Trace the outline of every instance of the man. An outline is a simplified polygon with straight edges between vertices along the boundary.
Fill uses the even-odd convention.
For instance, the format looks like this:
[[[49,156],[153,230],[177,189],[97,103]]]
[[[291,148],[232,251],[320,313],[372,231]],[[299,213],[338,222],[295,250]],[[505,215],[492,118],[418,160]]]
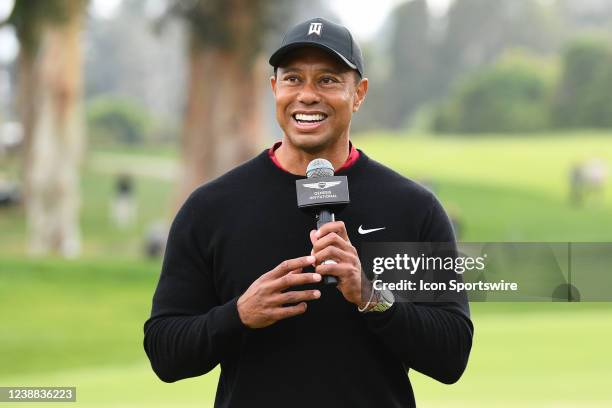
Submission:
[[[368,89],[360,49],[347,29],[320,18],[299,24],[287,33],[280,48],[269,59],[275,71],[271,84],[276,103],[276,116],[283,133],[283,141],[219,178],[197,189],[179,211],[172,227],[150,319],[145,324],[145,348],[155,372],[163,381],[170,382],[203,374],[221,364],[215,407],[411,407],[416,405],[406,371],[412,368],[447,384],[457,381],[466,366],[473,333],[467,301],[424,304],[396,302],[388,293],[361,294],[365,278],[358,255],[362,242],[391,241],[455,242],[449,221],[437,199],[427,190],[372,160],[349,142],[350,119],[363,102]],[[326,224],[315,232],[313,216],[296,208],[295,180],[303,178],[309,161],[319,157],[329,160],[339,174],[348,176],[351,203],[338,214],[339,221]],[[337,287],[320,283],[323,275],[337,276]],[[334,264],[321,264],[325,260],[335,260]]]

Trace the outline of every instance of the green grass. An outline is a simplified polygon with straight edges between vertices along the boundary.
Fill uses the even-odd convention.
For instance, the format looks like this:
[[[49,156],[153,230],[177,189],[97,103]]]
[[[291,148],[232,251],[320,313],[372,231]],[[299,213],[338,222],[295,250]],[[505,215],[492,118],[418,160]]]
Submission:
[[[84,256],[104,258],[110,255],[131,258],[138,257],[142,251],[144,236],[152,223],[170,221],[173,215],[174,201],[173,179],[176,171],[175,159],[166,157],[166,152],[161,156],[147,156],[140,154],[134,155],[129,150],[122,153],[102,151],[90,153],[84,165],[81,180],[82,204],[80,214]],[[123,173],[131,174],[135,182],[136,201],[138,210],[138,215],[134,224],[124,229],[115,226],[110,218],[110,210],[113,197],[116,178]],[[2,208],[0,212],[0,254],[26,255],[26,226],[22,208]]]
[[[369,156],[414,179],[431,185],[449,212],[460,218],[465,231],[459,238],[469,241],[612,241],[612,176],[608,181],[603,200],[589,199],[581,209],[569,204],[569,170],[575,162],[598,156],[612,165],[612,134],[587,133],[563,135],[533,135],[474,137],[422,137],[402,138],[390,135],[368,135],[356,139],[356,145],[364,150]]]
[[[141,256],[142,241],[149,225],[157,220],[170,220],[173,214],[173,176],[177,170],[174,150],[166,148],[128,149],[108,148],[90,153],[82,176],[83,208],[81,215],[85,257],[75,262],[51,258],[36,260],[25,259],[25,217],[20,209],[0,209],[0,386],[33,385],[78,386],[78,404],[54,404],[69,407],[179,407],[212,406],[218,372],[172,384],[161,383],[152,372],[142,348],[142,326],[150,311],[151,297],[158,279],[160,260],[146,261]],[[370,156],[416,180],[428,180],[450,213],[461,220],[463,241],[612,241],[612,184],[601,202],[589,201],[582,209],[570,206],[567,199],[567,177],[571,164],[596,155],[612,163],[612,135],[591,132],[580,134],[466,138],[398,137],[392,134],[357,137],[354,143]],[[445,386],[414,372],[411,377],[420,407],[487,407],[491,406],[552,407],[603,407],[612,404],[612,389],[607,385],[612,375],[612,354],[608,344],[612,334],[612,303],[473,303],[472,308],[476,332],[470,364],[459,384]],[[139,216],[136,224],[122,231],[109,222],[109,204],[116,175],[127,171],[135,176]],[[20,404],[24,407],[41,404]]]
[[[574,162],[596,157],[612,162],[612,134],[585,132],[573,134],[540,134],[530,135],[475,137],[446,136],[442,137],[427,136],[404,138],[380,135],[367,135],[357,140],[357,145],[397,170],[419,177],[433,177],[447,180],[477,182],[484,184],[502,185],[522,189],[538,190],[560,199],[565,199],[567,192],[567,180],[571,166]],[[607,203],[611,203],[612,195],[607,194]]]
[[[77,386],[79,406],[176,406],[171,403],[177,399],[207,406],[212,402],[216,385],[216,373],[172,386],[161,383],[155,376],[149,366],[142,346],[143,324],[150,311],[151,296],[158,278],[159,262],[111,261],[66,261],[53,259],[32,261],[5,258],[0,266],[0,304],[4,312],[0,332],[1,345],[0,354],[0,386],[32,385]],[[208,385],[201,390],[202,381]]]
[[[2,339],[0,377],[19,374],[60,370],[89,366],[113,366],[140,360],[141,346],[133,341],[142,335],[142,325],[150,310],[151,295],[157,281],[159,270],[159,262],[98,260],[94,261],[24,260],[5,258],[0,265],[0,296],[3,313],[1,335]]]
[[[459,219],[462,225],[460,239],[469,241],[612,241],[612,176],[607,186],[603,200],[589,200],[580,209],[570,205],[568,198],[568,175],[573,162],[598,156],[612,164],[612,136],[604,133],[579,133],[560,135],[534,135],[475,137],[434,137],[414,136],[401,138],[393,135],[366,135],[355,138],[355,144],[372,157],[414,179],[431,185],[451,215]],[[140,252],[144,235],[152,222],[172,219],[175,198],[173,182],[178,171],[175,152],[165,147],[138,150],[111,148],[88,154],[82,178],[83,203],[81,215],[85,257],[104,257],[111,253],[116,256],[133,257]],[[116,176],[125,172],[135,175],[139,215],[137,223],[123,231],[109,221],[109,208]],[[24,216],[21,209],[1,209],[0,214],[0,254],[24,255],[26,245]]]
[[[28,385],[77,386],[79,407],[212,406],[218,372],[170,385],[158,381],[148,365],[142,346],[142,325],[149,312],[151,294],[156,283],[159,264],[122,261],[26,261],[18,259],[5,259],[0,267],[0,302],[3,312],[0,355],[0,384],[5,386]],[[612,400],[612,392],[606,385],[610,378],[612,358],[608,343],[612,335],[612,305],[593,303],[537,303],[481,303],[472,305],[476,333],[473,352],[468,369],[460,382],[452,386],[443,385],[416,373],[411,374],[420,406],[489,406],[488,402],[503,400],[503,404],[496,402],[496,406],[560,406],[604,406]]]
[[[612,356],[608,344],[612,334],[612,308],[610,304],[501,304],[481,303],[472,305],[476,329],[473,349],[468,368],[460,382],[452,386],[446,386],[419,375],[411,375],[418,400],[428,401],[421,406],[488,406],[555,407],[562,406],[599,407],[608,406],[612,400],[612,391],[608,386],[612,368]]]

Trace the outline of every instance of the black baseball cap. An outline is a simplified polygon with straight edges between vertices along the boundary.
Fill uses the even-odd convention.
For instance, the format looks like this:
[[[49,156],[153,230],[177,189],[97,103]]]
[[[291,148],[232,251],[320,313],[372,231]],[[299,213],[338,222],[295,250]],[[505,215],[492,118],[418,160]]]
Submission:
[[[349,30],[345,27],[322,18],[314,18],[298,24],[286,33],[280,47],[272,55],[269,60],[270,65],[276,68],[280,65],[283,59],[293,50],[304,47],[315,47],[327,51],[339,59],[349,67],[357,71],[362,77],[364,72],[363,65],[363,59],[361,50],[359,46],[355,41]]]

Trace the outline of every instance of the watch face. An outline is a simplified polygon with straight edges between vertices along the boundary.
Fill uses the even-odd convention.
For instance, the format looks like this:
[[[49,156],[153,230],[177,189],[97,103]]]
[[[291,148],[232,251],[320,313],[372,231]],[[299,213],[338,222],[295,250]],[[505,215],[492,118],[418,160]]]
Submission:
[[[395,301],[393,293],[387,290],[381,290],[373,292],[373,298],[370,304],[374,306],[368,308],[366,305],[366,310],[359,309],[360,312],[368,313],[369,312],[381,312],[385,311],[391,307]]]
[[[383,290],[377,293],[377,304],[368,311],[373,312],[384,312],[392,306],[394,302],[394,296],[389,290]]]
[[[380,292],[380,301],[389,304],[389,306],[393,304],[395,300],[394,297],[393,293],[388,290],[384,290]]]
[[[390,306],[389,304],[385,303],[378,303],[375,307],[370,310],[377,312],[382,312],[387,310]]]

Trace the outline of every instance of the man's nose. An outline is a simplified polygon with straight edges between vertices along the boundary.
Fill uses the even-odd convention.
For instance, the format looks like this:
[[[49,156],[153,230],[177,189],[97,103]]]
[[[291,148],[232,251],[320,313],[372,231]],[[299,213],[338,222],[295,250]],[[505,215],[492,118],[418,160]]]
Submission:
[[[316,88],[317,86],[310,81],[306,81],[300,90],[298,97],[298,101],[305,104],[309,105],[314,104],[320,102],[320,96]]]

